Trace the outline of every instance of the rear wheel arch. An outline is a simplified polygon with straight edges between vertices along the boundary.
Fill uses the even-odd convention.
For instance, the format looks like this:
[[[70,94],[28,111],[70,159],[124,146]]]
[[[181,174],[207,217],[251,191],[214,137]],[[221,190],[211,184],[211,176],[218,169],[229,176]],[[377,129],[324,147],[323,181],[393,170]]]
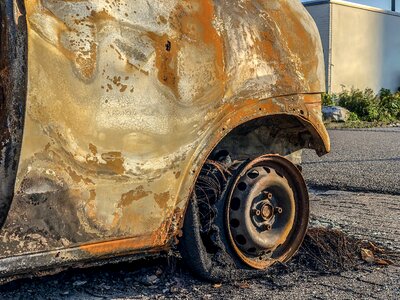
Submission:
[[[266,154],[277,154],[289,157],[287,158],[297,164],[295,152],[304,149],[314,149],[320,154],[327,153],[325,137],[313,127],[312,123],[305,119],[299,116],[290,114],[272,114],[248,121],[237,126],[218,142],[211,155],[215,155],[217,152],[225,150],[235,159],[241,159],[254,158]]]
[[[276,113],[246,121],[235,127],[219,140],[215,147],[211,150],[201,166],[205,166],[207,161],[213,161],[227,155],[233,160],[249,161],[266,154],[273,154],[284,157],[295,164],[300,163],[298,151],[305,148],[315,149],[320,155],[329,151],[326,146],[330,143],[323,134],[325,129],[322,124],[314,124],[309,120],[298,115],[282,113]],[[255,271],[235,260],[226,259],[224,262],[218,261],[217,264],[227,264],[221,268],[209,268],[213,263],[204,253],[204,247],[200,246],[196,248],[194,244],[201,245],[201,237],[192,230],[199,225],[199,219],[195,217],[199,209],[196,198],[190,197],[185,216],[185,224],[183,228],[183,237],[180,241],[180,248],[185,258],[191,258],[189,263],[191,268],[202,277],[214,281],[228,280],[238,278],[257,276],[267,271],[263,270]],[[301,235],[305,234],[306,225],[302,224]],[[303,198],[308,208],[308,194]],[[315,128],[322,125],[322,133]],[[241,270],[235,269],[235,266],[242,266]],[[306,189],[303,179],[301,185]],[[221,197],[226,199],[227,192]],[[231,269],[226,273],[224,269]],[[220,221],[219,228],[222,229]],[[226,131],[226,127],[221,130]]]
[[[302,111],[303,115],[287,113],[274,109],[266,113],[257,102],[253,107],[245,107],[239,108],[232,114],[226,115],[215,127],[212,133],[207,137],[203,141],[194,154],[191,163],[192,166],[186,174],[183,180],[184,184],[178,193],[182,210],[181,218],[178,219],[176,228],[182,228],[184,216],[188,206],[190,198],[202,168],[206,163],[208,159],[227,152],[235,159],[248,158],[254,158],[269,153],[278,154],[285,157],[295,164],[301,163],[301,150],[305,148],[314,149],[318,155],[322,156],[330,151],[330,142],[329,137],[322,120],[312,114],[310,118],[305,118],[306,109],[294,108],[295,110]],[[285,151],[268,151],[268,147],[272,143],[262,144],[260,148],[248,147],[244,147],[250,143],[255,136],[260,142],[262,135],[265,130],[272,132],[277,132],[281,134],[278,138],[283,138],[281,148]],[[175,234],[171,236],[170,242],[174,243],[176,234],[180,234],[180,230],[174,230]],[[238,145],[236,142],[241,135],[243,139],[243,145]],[[276,102],[283,101],[277,98]],[[250,115],[249,111],[254,113]],[[231,120],[235,120],[234,124]]]

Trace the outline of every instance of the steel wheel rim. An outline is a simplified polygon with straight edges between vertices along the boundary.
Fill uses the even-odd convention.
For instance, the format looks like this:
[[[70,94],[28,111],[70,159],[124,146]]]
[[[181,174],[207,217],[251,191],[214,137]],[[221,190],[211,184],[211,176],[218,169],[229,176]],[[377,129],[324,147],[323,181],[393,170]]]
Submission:
[[[256,269],[265,269],[277,261],[283,262],[290,258],[297,250],[303,239],[307,228],[309,212],[308,207],[308,192],[300,171],[290,162],[279,155],[267,155],[256,159],[246,164],[233,181],[228,194],[225,211],[225,223],[230,243],[236,255],[247,265]]]

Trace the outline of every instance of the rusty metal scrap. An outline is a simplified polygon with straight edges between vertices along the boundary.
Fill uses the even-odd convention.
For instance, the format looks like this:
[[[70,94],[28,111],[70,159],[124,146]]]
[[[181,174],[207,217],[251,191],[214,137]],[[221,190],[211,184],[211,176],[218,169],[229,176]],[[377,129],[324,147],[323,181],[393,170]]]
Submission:
[[[292,115],[310,137],[309,147],[316,149],[320,155],[329,151],[329,140],[321,119],[320,93],[324,91],[324,66],[320,41],[316,26],[299,1],[283,0],[266,1],[248,0],[179,0],[152,1],[106,0],[25,0],[28,48],[27,78],[28,84],[23,141],[15,188],[15,195],[7,221],[0,234],[0,265],[14,255],[24,255],[41,252],[43,264],[52,264],[54,249],[71,249],[62,256],[66,260],[147,251],[165,248],[179,232],[184,212],[197,175],[212,149],[235,128],[249,121],[271,115]],[[6,273],[16,266],[11,264],[0,271]],[[22,99],[13,99],[14,103],[23,103]]]

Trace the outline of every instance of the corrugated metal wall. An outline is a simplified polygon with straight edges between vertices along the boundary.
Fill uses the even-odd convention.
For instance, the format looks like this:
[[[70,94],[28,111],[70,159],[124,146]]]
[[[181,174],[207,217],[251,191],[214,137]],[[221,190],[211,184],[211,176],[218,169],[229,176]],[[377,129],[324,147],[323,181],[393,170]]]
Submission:
[[[368,87],[377,91],[382,87],[396,90],[400,85],[400,14],[394,13],[372,8],[368,8],[339,1],[322,1],[306,6],[319,27],[326,57],[327,75],[328,81],[327,85],[328,91],[339,92],[344,88],[349,89],[353,87],[364,89]]]
[[[330,65],[330,53],[329,49],[330,45],[330,28],[331,28],[330,24],[331,20],[330,15],[329,3],[324,4],[306,7],[315,20],[321,35],[322,44],[324,51],[324,57],[326,69],[326,86],[329,91],[330,85],[330,74],[328,66]]]

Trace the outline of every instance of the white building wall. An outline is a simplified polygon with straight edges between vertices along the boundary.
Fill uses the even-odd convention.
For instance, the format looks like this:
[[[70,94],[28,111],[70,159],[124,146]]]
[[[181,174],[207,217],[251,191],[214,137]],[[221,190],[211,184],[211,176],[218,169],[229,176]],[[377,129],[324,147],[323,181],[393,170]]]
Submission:
[[[324,46],[325,51],[329,51],[328,57],[330,58],[327,63],[328,91],[339,92],[344,88],[349,89],[353,87],[362,89],[371,88],[377,91],[382,88],[388,88],[396,91],[400,84],[400,14],[341,1],[331,0],[333,1],[320,1],[306,7],[314,18],[321,31],[322,41],[326,40],[328,35],[329,46]],[[326,31],[326,21],[321,19],[326,18],[326,13],[315,8],[319,6],[329,10],[330,30]]]
[[[320,33],[324,54],[324,58],[326,69],[326,87],[329,88],[330,79],[329,68],[326,67],[330,65],[330,20],[331,22],[330,15],[330,3],[325,3],[327,4],[322,4],[318,5],[308,6],[307,9],[314,19],[316,23]]]

